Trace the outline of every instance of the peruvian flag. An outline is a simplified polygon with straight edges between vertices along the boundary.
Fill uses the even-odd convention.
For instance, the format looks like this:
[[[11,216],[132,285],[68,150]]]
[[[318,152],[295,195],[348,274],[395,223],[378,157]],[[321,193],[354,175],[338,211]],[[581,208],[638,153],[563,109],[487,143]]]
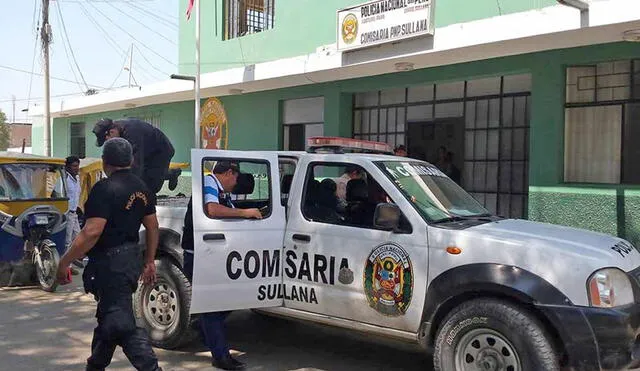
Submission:
[[[187,20],[189,20],[191,15],[192,10],[194,5],[194,0],[189,0],[189,3],[186,12],[186,16]]]

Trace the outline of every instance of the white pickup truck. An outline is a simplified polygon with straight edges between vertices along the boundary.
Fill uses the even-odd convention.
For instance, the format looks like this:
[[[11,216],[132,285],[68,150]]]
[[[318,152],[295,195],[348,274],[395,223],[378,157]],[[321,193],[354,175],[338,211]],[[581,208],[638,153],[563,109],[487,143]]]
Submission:
[[[142,286],[135,296],[137,318],[148,328],[155,345],[175,349],[193,334],[189,321],[198,313],[224,310],[257,309],[268,314],[331,325],[414,342],[433,352],[435,370],[558,370],[564,366],[580,370],[618,369],[638,366],[640,358],[640,252],[628,242],[612,236],[559,226],[495,217],[433,165],[412,159],[370,153],[266,152],[193,150],[191,161],[195,253],[194,284],[192,288],[181,271],[182,259],[180,240],[187,198],[176,201],[179,205],[157,207],[162,233],[158,255],[159,281],[154,287]],[[238,162],[241,172],[234,196],[237,208],[262,207],[263,220],[209,219],[203,212],[202,180],[219,160]]]

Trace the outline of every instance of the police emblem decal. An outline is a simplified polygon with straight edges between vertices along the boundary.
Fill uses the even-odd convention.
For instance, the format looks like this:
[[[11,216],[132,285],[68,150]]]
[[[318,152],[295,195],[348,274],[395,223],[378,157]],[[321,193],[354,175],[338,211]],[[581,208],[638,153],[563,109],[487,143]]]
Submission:
[[[401,246],[390,243],[386,243],[375,248],[370,254],[365,263],[364,276],[364,289],[369,305],[379,313],[388,316],[398,316],[406,314],[412,298],[413,286],[413,274],[411,261],[408,254]]]
[[[354,272],[350,269],[346,267],[345,268],[341,268],[339,272],[338,279],[339,282],[346,285],[349,284],[353,283],[354,279]]]
[[[353,43],[356,39],[358,31],[358,21],[355,15],[350,12],[343,20],[341,29],[342,37],[343,41],[347,44]]]

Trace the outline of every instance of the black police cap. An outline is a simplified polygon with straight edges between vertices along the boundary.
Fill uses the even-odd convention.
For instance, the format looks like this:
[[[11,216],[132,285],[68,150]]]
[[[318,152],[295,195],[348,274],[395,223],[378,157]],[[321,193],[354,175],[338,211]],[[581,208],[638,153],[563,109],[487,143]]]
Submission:
[[[105,143],[107,132],[108,134],[109,130],[115,127],[115,125],[111,119],[107,118],[103,118],[98,121],[94,126],[92,131],[95,135],[97,140],[96,139],[96,144],[99,148]]]

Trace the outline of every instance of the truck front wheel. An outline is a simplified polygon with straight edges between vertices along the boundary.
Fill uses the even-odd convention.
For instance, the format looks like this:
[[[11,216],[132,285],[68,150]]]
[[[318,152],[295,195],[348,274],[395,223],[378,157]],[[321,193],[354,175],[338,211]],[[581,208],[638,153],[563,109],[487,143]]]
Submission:
[[[169,259],[162,257],[156,260],[157,282],[153,285],[140,285],[134,296],[134,309],[139,325],[146,329],[154,346],[165,349],[174,349],[190,342],[195,334],[191,328],[189,311],[191,299],[191,285],[180,269]]]
[[[494,370],[517,371],[533,371],[538,370],[559,371],[559,359],[550,338],[538,320],[526,311],[508,302],[492,299],[478,299],[463,303],[452,311],[443,322],[437,334],[434,356],[434,370],[439,371],[455,370],[459,371]]]

